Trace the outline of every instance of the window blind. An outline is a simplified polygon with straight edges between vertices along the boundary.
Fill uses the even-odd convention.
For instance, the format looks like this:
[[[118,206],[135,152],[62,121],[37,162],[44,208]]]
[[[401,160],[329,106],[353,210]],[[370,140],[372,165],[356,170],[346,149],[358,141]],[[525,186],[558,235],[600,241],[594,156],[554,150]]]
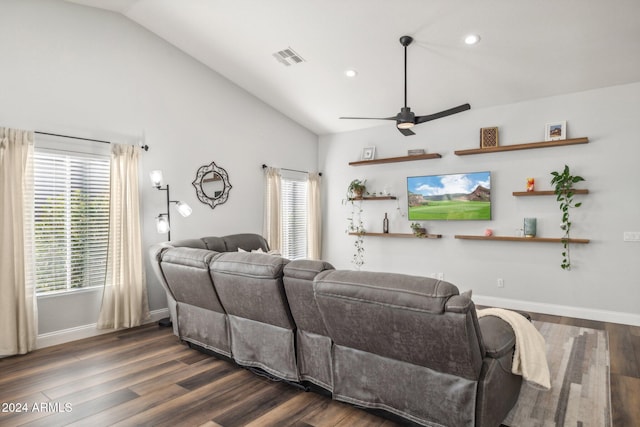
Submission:
[[[303,174],[283,173],[281,185],[281,214],[282,222],[281,226],[282,234],[282,247],[281,249],[283,257],[291,259],[307,258],[307,175]]]
[[[34,152],[34,236],[36,289],[38,293],[60,291],[104,285],[108,244],[109,208],[109,157],[85,154],[46,150],[36,148]]]

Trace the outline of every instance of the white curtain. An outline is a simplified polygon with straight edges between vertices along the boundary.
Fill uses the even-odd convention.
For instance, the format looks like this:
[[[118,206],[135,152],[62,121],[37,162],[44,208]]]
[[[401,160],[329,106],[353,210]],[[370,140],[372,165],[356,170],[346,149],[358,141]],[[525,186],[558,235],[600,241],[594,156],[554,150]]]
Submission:
[[[264,217],[263,232],[264,236],[268,243],[270,249],[280,251],[281,249],[281,178],[280,169],[276,168],[268,167],[265,170],[265,181],[266,179],[265,192]]]
[[[0,127],[0,356],[26,353],[34,349],[37,333],[37,313],[32,264],[33,208],[34,201],[33,192],[33,132]]]
[[[140,221],[139,188],[139,160],[140,148],[126,145],[112,144],[111,153],[109,242],[107,266],[107,276],[98,323],[99,328],[118,328],[138,326],[149,317],[147,294],[143,257]]]
[[[307,194],[308,200],[307,204],[308,210],[307,250],[309,259],[320,259],[322,254],[322,235],[321,200],[320,196],[321,188],[321,174],[317,173],[309,173],[308,178],[308,190]]]

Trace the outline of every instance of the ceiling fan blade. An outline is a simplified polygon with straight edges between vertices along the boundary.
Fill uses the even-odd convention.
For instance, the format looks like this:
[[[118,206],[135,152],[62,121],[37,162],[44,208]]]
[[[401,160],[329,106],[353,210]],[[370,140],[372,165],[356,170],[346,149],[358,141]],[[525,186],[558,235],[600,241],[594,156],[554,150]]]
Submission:
[[[408,136],[415,135],[415,134],[412,130],[408,129],[405,129],[397,128],[404,136]]]
[[[361,117],[339,117],[339,119],[354,119],[373,120],[396,120],[396,116],[392,116],[394,117],[379,118]]]
[[[423,123],[429,121],[437,119],[462,112],[471,109],[470,104],[467,103],[462,105],[446,110],[436,113],[430,115],[420,116],[416,116],[415,120],[415,124]]]
[[[471,109],[470,104],[467,103],[453,108],[429,115],[421,116],[416,116],[407,105],[407,48],[413,41],[413,37],[404,35],[399,40],[404,49],[404,106],[396,116],[382,118],[360,117],[338,117],[341,119],[379,120],[394,120],[399,131],[405,136],[416,135],[410,128],[415,125],[459,113]]]

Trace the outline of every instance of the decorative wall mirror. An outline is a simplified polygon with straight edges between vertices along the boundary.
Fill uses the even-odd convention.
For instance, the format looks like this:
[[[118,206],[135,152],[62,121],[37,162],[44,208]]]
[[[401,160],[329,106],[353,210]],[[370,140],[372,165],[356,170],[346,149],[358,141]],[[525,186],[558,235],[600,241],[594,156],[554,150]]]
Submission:
[[[228,199],[231,186],[226,170],[216,165],[214,161],[210,163],[211,164],[200,167],[192,184],[195,187],[198,199],[203,203],[207,204],[213,209],[217,205],[225,203]]]

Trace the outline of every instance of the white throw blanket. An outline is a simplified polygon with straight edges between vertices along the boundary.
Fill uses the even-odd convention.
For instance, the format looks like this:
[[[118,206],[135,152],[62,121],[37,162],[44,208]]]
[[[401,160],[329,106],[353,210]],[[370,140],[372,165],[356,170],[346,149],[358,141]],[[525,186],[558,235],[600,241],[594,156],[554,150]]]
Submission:
[[[545,389],[550,389],[550,375],[546,357],[546,347],[544,338],[530,321],[518,313],[508,310],[497,308],[488,308],[477,311],[478,317],[490,316],[494,316],[499,318],[510,324],[514,332],[516,341],[512,367],[512,373],[522,376],[525,380],[535,384]]]

